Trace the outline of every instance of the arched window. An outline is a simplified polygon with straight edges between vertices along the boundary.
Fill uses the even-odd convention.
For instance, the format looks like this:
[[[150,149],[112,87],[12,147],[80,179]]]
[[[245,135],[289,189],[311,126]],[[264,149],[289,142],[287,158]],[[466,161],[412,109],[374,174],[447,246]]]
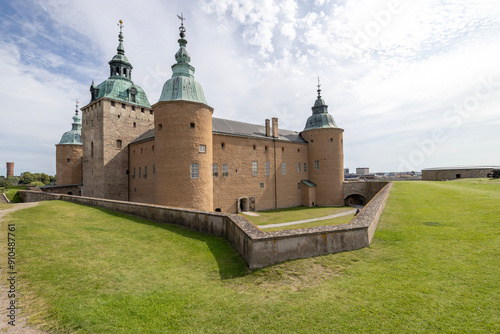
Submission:
[[[116,140],[116,147],[117,149],[121,149],[122,147],[122,140]]]

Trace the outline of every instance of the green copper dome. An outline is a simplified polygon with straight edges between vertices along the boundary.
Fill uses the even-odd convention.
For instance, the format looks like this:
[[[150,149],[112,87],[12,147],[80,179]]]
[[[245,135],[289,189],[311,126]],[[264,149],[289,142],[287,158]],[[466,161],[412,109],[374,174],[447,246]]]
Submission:
[[[72,129],[71,130],[64,133],[60,141],[57,145],[82,145],[81,138],[81,130],[82,126],[81,124],[81,120],[78,115],[78,106],[75,111],[75,115],[73,117]]]
[[[171,79],[165,82],[161,95],[158,102],[165,101],[182,100],[202,103],[207,105],[201,85],[194,79],[195,68],[189,64],[191,59],[189,54],[186,49],[187,41],[184,39],[185,35],[185,29],[182,24],[179,30],[181,31],[180,36],[181,37],[178,41],[180,48],[175,56],[177,63],[172,66],[173,73]]]
[[[308,119],[304,131],[313,129],[330,128],[338,128],[332,116],[328,112],[328,107],[325,102],[321,97],[320,92],[321,92],[320,85],[318,79],[318,96],[312,108],[313,113]]]
[[[151,108],[151,106],[143,89],[137,85],[135,85],[131,79],[131,73],[133,68],[127,57],[125,55],[125,51],[123,46],[122,21],[120,23],[119,44],[117,48],[117,54],[109,61],[110,69],[110,77],[96,87],[93,82],[90,88],[91,96],[91,102],[103,97],[134,104],[144,107]]]

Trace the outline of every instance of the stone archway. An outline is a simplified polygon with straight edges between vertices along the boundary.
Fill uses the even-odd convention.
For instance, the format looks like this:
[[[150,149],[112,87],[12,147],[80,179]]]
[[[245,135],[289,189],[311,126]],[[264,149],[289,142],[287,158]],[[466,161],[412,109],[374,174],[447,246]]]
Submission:
[[[363,195],[357,194],[352,194],[348,196],[344,199],[344,201],[346,206],[355,205],[366,205],[367,201],[365,197]]]

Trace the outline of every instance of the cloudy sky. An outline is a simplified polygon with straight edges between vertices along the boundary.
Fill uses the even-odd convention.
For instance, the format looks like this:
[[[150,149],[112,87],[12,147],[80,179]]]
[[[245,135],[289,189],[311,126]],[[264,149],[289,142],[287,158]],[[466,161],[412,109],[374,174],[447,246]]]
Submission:
[[[208,103],[214,108],[215,117],[260,124],[267,118],[278,117],[280,128],[302,131],[316,96],[317,77],[321,80],[322,94],[338,126],[344,129],[345,168],[370,167],[370,171],[418,170],[428,167],[460,165],[500,165],[500,7],[497,0],[412,1],[360,0],[186,0],[182,1],[136,0],[26,0],[22,1],[1,1],[0,9],[0,175],[5,175],[5,161],[15,161],[16,174],[26,171],[55,174],[55,146],[64,132],[70,130],[77,98],[82,106],[90,101],[89,87],[93,79],[97,85],[109,75],[108,62],[116,52],[119,19],[124,21],[124,44],[127,56],[134,67],[131,79],[145,89],[151,104],[157,102],[164,82],[170,77],[177,45],[179,21],[176,14],[184,13],[191,64],[196,68],[195,78],[202,84]]]

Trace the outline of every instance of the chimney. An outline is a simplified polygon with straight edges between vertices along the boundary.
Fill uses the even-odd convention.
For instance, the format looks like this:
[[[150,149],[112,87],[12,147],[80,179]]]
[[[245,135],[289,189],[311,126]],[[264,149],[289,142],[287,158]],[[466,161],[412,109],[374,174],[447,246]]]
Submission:
[[[270,137],[271,136],[270,121],[271,120],[267,119],[265,121],[265,133],[266,137]]]
[[[272,137],[277,138],[278,138],[279,135],[278,130],[278,118],[274,117],[272,119]]]

